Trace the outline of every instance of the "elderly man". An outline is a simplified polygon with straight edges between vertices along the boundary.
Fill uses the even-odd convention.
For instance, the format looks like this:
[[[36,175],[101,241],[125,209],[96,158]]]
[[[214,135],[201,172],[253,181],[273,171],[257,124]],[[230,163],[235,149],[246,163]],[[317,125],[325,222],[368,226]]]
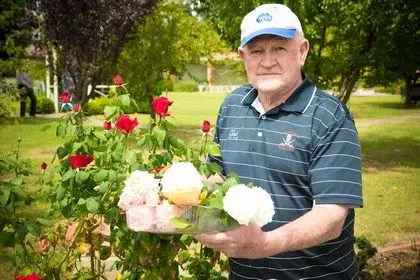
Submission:
[[[262,187],[270,193],[275,205],[275,214],[272,222],[262,228],[253,225],[245,226],[224,233],[202,234],[197,237],[203,244],[228,255],[230,263],[230,279],[357,279],[358,269],[353,248],[354,207],[362,207],[360,146],[352,118],[345,106],[335,98],[320,90],[303,74],[302,70],[309,48],[309,43],[304,37],[299,19],[288,7],[278,4],[267,4],[258,7],[243,18],[241,26],[241,43],[239,53],[244,62],[250,85],[239,88],[226,98],[220,109],[217,125],[216,140],[221,146],[221,164],[226,173],[235,172],[245,184],[249,182]]]

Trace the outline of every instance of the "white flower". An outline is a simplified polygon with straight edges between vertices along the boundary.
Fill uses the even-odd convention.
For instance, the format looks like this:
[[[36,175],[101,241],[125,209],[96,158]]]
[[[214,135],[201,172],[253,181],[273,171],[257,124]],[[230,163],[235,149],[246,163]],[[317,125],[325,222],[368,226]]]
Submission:
[[[180,162],[174,164],[166,170],[161,181],[162,187],[162,193],[171,201],[176,204],[190,205],[194,205],[199,203],[199,197],[201,190],[203,186],[202,177],[192,163],[188,162]]]
[[[261,227],[266,224],[272,221],[272,217],[273,217],[275,213],[274,208],[274,204],[270,196],[267,191],[260,187],[252,187],[251,189],[253,192],[254,202],[253,206],[257,207],[256,208],[256,211],[251,222],[252,223],[257,225]]]
[[[263,189],[259,187],[249,187],[243,184],[239,184],[229,188],[223,200],[224,210],[240,224],[245,225],[254,224],[261,227],[266,224],[272,221],[272,218],[274,214],[274,205],[269,194]]]
[[[118,205],[122,210],[127,211],[131,207],[133,207],[145,204],[147,205],[154,206],[159,203],[159,180],[155,179],[153,175],[147,172],[143,171],[135,171],[125,180],[125,186],[119,200]]]

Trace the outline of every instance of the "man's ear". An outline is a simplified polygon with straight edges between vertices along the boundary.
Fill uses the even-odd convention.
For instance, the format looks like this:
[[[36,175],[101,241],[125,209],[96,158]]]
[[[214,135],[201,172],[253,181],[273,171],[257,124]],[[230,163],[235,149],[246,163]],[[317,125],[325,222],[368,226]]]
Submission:
[[[240,47],[238,49],[238,54],[241,59],[244,59],[244,49]]]
[[[300,65],[303,67],[305,63],[309,50],[310,46],[309,41],[307,39],[303,39],[300,46],[299,51],[300,61]]]

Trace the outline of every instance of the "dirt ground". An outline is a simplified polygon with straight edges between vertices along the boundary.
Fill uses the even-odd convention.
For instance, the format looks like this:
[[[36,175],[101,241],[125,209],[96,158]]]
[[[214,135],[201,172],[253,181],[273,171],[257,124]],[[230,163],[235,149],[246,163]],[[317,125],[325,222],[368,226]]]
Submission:
[[[368,268],[361,272],[360,280],[420,280],[420,246],[413,244],[413,246],[396,248],[377,253],[376,256],[368,261]]]

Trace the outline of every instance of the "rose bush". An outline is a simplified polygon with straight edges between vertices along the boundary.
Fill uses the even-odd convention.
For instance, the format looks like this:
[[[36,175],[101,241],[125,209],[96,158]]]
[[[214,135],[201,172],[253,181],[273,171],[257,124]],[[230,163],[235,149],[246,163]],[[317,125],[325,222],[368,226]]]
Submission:
[[[136,107],[135,103],[126,92],[124,85],[110,89],[121,106],[107,106],[104,110],[103,131],[85,125],[83,107],[78,111],[69,112],[57,128],[56,134],[64,140],[56,151],[57,167],[48,169],[50,173],[58,175],[46,183],[50,188],[49,196],[52,207],[51,213],[58,213],[66,219],[68,225],[60,231],[49,225],[33,243],[34,250],[26,260],[25,269],[29,268],[40,273],[42,277],[53,275],[54,279],[68,279],[68,272],[74,272],[74,279],[101,278],[104,273],[103,262],[112,256],[116,259],[113,267],[123,279],[179,279],[180,266],[185,271],[193,271],[204,276],[200,279],[208,279],[209,274],[221,276],[225,263],[215,253],[206,251],[206,255],[191,253],[191,248],[197,248],[197,244],[190,237],[181,235],[162,235],[136,231],[148,226],[147,217],[154,217],[153,228],[157,230],[171,226],[172,213],[176,213],[177,208],[165,201],[154,190],[156,186],[155,176],[161,176],[174,161],[191,162],[200,173],[208,176],[220,170],[216,164],[206,162],[206,153],[213,144],[207,140],[207,146],[199,152],[193,149],[171,133],[172,128],[167,119],[172,102],[166,97],[156,97],[154,104],[154,115],[159,117],[151,120],[148,126],[140,127],[137,117],[127,115],[125,111]],[[87,265],[81,266],[78,257],[87,259]],[[150,204],[155,208],[150,211]]]

